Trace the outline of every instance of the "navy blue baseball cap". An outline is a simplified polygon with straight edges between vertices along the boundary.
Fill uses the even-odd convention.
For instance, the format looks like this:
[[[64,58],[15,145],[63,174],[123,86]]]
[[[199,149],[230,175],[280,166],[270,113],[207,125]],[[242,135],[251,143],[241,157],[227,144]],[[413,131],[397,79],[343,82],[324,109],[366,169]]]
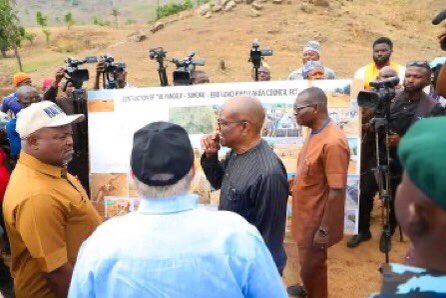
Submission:
[[[178,125],[167,122],[154,122],[147,125],[135,132],[133,142],[133,147],[131,157],[131,168],[136,178],[143,183],[152,186],[164,186],[173,185],[184,177],[190,170],[194,161],[194,152],[188,135],[184,128]]]

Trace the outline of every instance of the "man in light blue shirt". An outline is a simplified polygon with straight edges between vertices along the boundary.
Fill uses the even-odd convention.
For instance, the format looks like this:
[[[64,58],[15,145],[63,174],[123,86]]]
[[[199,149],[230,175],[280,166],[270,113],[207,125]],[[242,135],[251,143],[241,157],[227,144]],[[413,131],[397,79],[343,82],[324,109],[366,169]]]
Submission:
[[[136,188],[142,199],[138,211],[119,218],[114,218],[100,226],[90,238],[84,243],[79,253],[70,288],[69,297],[211,297],[215,298],[240,297],[287,297],[285,290],[271,255],[258,231],[244,219],[235,213],[223,211],[217,212],[197,208],[198,196],[187,193],[195,173],[193,149],[186,132],[181,126],[165,122],[154,122],[135,132],[131,161],[131,166]]]

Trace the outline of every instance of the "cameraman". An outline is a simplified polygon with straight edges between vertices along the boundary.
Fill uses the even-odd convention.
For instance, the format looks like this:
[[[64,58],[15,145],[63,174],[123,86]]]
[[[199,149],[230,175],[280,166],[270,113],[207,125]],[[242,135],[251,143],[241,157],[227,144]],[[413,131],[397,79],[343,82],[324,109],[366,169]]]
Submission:
[[[63,86],[62,91],[66,94],[63,96],[58,98],[58,89],[61,82],[65,76],[65,68],[59,68],[56,72],[54,80],[49,88],[45,92],[43,98],[44,100],[48,100],[54,102],[61,107],[62,110],[67,114],[71,113],[72,115],[75,111],[71,111],[73,105],[69,103],[72,96],[72,93],[74,89],[72,82],[67,82],[65,86]]]
[[[258,69],[258,81],[270,81],[271,79],[271,70],[269,66],[266,62],[263,62],[261,66]],[[253,67],[252,71],[251,76],[254,81],[255,81],[255,70]]]
[[[395,216],[393,201],[396,189],[401,180],[402,171],[401,166],[396,154],[400,139],[414,122],[420,119],[428,117],[444,115],[444,109],[423,91],[423,88],[430,84],[431,70],[428,62],[424,61],[415,61],[407,64],[403,86],[404,90],[398,93],[390,104],[389,136],[390,172],[390,184],[391,198],[389,216],[390,233],[393,235],[397,224]],[[363,122],[363,146],[366,150],[362,152],[360,193],[359,204],[359,233],[351,238],[346,245],[351,248],[357,247],[362,242],[371,239],[370,226],[370,214],[373,208],[373,199],[378,190],[378,187],[373,170],[376,166],[376,153],[374,149],[375,143],[375,133],[373,129],[368,123]],[[384,237],[382,233],[380,241],[380,249],[383,253],[385,249]],[[368,114],[373,118],[373,112]],[[384,138],[381,144],[385,144]]]
[[[191,74],[191,85],[198,85],[211,83],[210,82],[209,76],[206,73],[206,72],[199,70],[194,70]]]
[[[127,72],[125,68],[121,67],[117,67],[113,70],[112,74],[117,83],[117,89],[124,89],[131,88],[127,81]],[[95,81],[93,89],[95,90],[99,90],[100,88],[100,79],[106,71],[107,63],[106,61],[102,61],[97,64]]]
[[[49,89],[44,94],[43,99],[49,101],[56,103],[67,115],[72,115],[77,113],[73,96],[74,87],[72,82],[68,81],[63,85],[62,90],[64,94],[58,98],[58,88],[60,84],[65,77],[65,68],[59,68],[56,72],[54,81]],[[83,151],[79,144],[83,144],[88,140],[80,140],[82,135],[80,125],[78,124],[72,124],[73,134],[73,141],[78,147],[74,149],[76,151],[71,162],[69,163],[68,168],[69,173],[78,177],[83,187],[89,192],[89,177],[88,152],[83,152]]]

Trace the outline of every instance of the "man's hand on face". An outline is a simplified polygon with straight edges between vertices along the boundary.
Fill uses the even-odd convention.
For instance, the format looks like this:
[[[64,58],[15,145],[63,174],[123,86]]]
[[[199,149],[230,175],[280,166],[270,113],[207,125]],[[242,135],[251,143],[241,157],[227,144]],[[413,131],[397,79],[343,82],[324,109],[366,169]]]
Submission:
[[[397,133],[393,132],[390,132],[389,135],[388,139],[389,141],[389,146],[392,147],[397,147],[400,141],[400,137]]]
[[[209,157],[217,154],[220,148],[219,139],[219,134],[217,133],[212,133],[214,134],[205,135],[201,140],[201,145],[206,155],[206,157]]]
[[[102,61],[98,63],[96,67],[97,76],[98,75],[99,75],[105,72],[105,63],[106,62]]]

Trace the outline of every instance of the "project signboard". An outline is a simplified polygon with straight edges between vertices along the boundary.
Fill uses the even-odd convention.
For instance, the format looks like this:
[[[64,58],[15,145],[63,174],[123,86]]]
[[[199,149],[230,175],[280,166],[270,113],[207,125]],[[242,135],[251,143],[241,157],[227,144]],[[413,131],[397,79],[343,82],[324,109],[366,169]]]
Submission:
[[[357,230],[358,212],[360,143],[359,134],[359,115],[356,100],[351,100],[351,80],[324,80],[322,81],[282,81],[211,84],[192,86],[137,88],[114,90],[105,90],[89,92],[88,108],[89,114],[90,177],[91,197],[96,207],[107,217],[125,214],[137,208],[139,200],[131,181],[129,164],[134,132],[149,123],[156,121],[169,121],[183,126],[188,132],[194,149],[197,172],[193,185],[193,191],[199,195],[201,205],[218,206],[219,192],[211,189],[199,165],[202,152],[200,140],[204,134],[212,133],[217,127],[218,111],[225,99],[235,96],[245,95],[259,97],[266,110],[266,118],[262,131],[262,136],[281,159],[290,177],[295,172],[298,154],[302,147],[307,130],[296,124],[293,113],[293,104],[299,92],[308,87],[315,86],[322,88],[327,94],[330,117],[342,128],[347,137],[351,152],[345,214],[345,234],[354,234]],[[218,154],[223,158],[229,149],[223,147]]]

